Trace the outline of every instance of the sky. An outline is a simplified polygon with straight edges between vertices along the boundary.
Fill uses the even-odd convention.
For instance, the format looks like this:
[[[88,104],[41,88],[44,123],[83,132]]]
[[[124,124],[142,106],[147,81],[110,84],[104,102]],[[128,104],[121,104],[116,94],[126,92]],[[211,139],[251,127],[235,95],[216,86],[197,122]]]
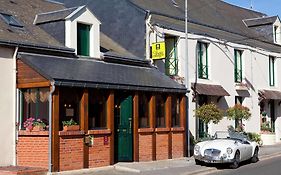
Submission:
[[[253,9],[253,10],[261,12],[266,14],[270,16],[273,16],[278,15],[280,19],[281,17],[281,0],[226,0],[224,1],[238,6],[240,6],[245,8],[249,8],[251,7],[251,3],[252,1]]]

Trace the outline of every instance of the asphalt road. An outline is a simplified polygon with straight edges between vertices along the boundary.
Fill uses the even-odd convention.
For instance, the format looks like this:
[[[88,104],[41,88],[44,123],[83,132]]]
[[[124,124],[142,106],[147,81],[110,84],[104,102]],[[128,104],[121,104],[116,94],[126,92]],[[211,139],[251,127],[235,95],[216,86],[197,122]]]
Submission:
[[[239,168],[234,170],[230,169],[223,169],[216,171],[218,172],[207,174],[210,175],[281,175],[281,156],[277,157],[265,160],[250,164],[245,163],[240,166]]]

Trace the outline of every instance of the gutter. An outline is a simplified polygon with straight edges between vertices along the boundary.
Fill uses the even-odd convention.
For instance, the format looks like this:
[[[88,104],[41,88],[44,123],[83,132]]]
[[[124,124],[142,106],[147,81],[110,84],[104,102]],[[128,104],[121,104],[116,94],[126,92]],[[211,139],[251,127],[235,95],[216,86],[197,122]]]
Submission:
[[[54,93],[55,89],[55,82],[53,81],[51,81],[51,87],[49,97],[49,132],[48,149],[48,172],[52,172],[52,165],[53,167],[52,160],[52,94]]]

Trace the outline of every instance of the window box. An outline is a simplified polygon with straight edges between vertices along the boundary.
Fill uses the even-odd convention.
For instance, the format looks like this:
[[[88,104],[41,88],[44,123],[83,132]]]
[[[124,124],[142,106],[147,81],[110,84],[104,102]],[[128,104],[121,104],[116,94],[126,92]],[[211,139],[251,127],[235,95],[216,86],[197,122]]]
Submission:
[[[63,126],[63,131],[78,131],[80,129],[79,125],[72,125],[68,126]]]

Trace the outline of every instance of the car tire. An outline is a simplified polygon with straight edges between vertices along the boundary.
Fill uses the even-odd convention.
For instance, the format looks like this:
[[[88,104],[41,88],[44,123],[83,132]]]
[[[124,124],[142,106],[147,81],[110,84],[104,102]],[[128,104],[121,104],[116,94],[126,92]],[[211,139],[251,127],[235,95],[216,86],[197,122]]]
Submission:
[[[195,164],[198,165],[202,165],[202,162],[199,160],[195,159]]]
[[[259,158],[258,157],[258,150],[259,152],[258,148],[255,148],[254,154],[253,155],[251,159],[251,162],[254,163],[258,162]]]
[[[237,169],[239,167],[240,159],[240,154],[238,150],[235,154],[233,163],[230,165],[230,168],[233,169]]]

